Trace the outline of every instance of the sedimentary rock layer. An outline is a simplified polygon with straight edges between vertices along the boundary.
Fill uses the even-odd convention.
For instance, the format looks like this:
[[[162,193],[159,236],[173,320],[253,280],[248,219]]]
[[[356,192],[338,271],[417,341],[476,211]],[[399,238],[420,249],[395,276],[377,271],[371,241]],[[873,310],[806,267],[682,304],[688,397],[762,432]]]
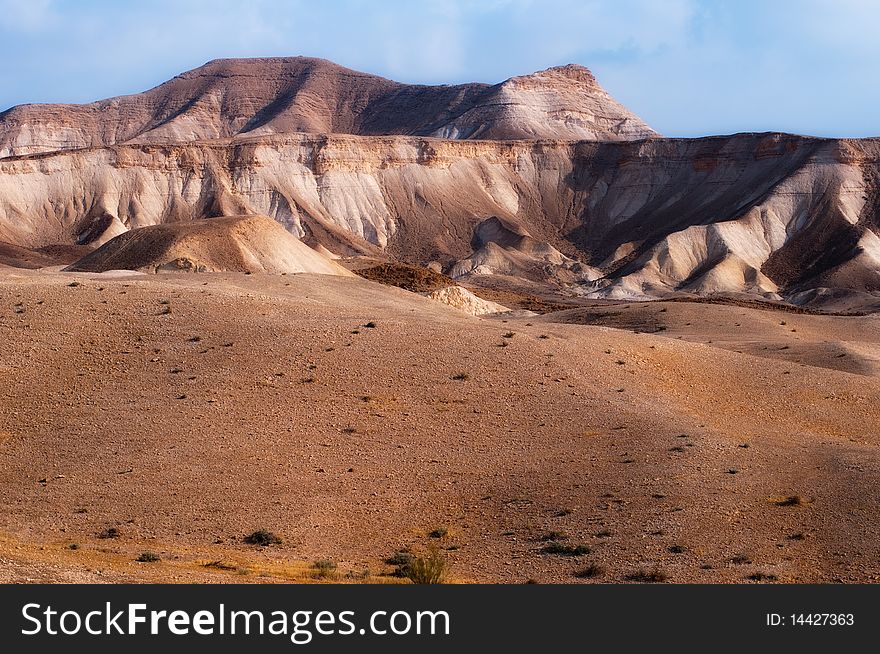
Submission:
[[[880,291],[880,242],[877,235],[880,212],[880,140],[827,140],[777,134],[745,134],[701,139],[657,139],[620,143],[548,141],[460,141],[422,138],[297,135],[242,138],[187,145],[127,145],[0,160],[0,240],[30,248],[58,243],[101,243],[129,228],[215,216],[256,213],[269,215],[311,245],[321,245],[338,254],[373,254],[421,264],[437,261],[447,270],[492,245],[516,257],[562,256],[559,262],[543,261],[549,272],[578,261],[580,291],[609,296],[655,296],[671,291],[744,292],[799,297],[825,287],[861,292]],[[476,228],[492,216],[523,229],[529,236],[518,241],[504,234],[493,242],[492,230]]]

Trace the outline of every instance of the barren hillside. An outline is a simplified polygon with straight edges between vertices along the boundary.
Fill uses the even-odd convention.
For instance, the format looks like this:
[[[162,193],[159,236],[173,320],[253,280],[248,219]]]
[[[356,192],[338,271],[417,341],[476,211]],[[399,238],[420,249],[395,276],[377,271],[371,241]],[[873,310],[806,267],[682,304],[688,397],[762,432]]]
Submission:
[[[96,250],[66,268],[69,272],[104,272],[123,269],[150,272],[174,271],[197,272],[233,272],[278,274],[305,273],[351,276],[349,271],[301,242],[267,216],[236,216],[156,225],[123,232]]]
[[[395,551],[439,545],[449,559],[451,579],[464,581],[619,582],[664,578],[672,582],[871,582],[880,575],[875,488],[880,480],[878,461],[878,317],[829,317],[693,303],[601,303],[559,316],[481,320],[412,293],[352,277],[297,275],[189,274],[137,275],[52,273],[23,270],[0,280],[0,580],[272,581],[309,578],[311,561],[331,558],[357,579],[386,580]],[[273,531],[283,542],[266,548],[246,544],[243,537],[261,527]],[[156,564],[134,562],[145,549],[162,557]]]
[[[625,143],[550,141],[462,141],[396,137],[286,135],[186,145],[128,145],[0,160],[0,240],[28,248],[57,244],[98,244],[129,228],[216,216],[255,213],[271,216],[304,241],[339,255],[363,254],[422,264],[435,262],[445,271],[476,283],[493,275],[536,280],[575,294],[616,298],[661,297],[671,292],[740,293],[818,305],[831,301],[871,307],[880,288],[880,242],[877,235],[880,210],[880,140],[827,140],[776,134],[748,134],[700,139],[656,139]]]
[[[556,67],[493,85],[476,83],[452,86],[407,85],[348,69],[324,60],[304,57],[214,60],[143,93],[104,100],[86,105],[21,105],[0,114],[0,157],[73,148],[106,146],[119,143],[177,143],[244,135],[263,135],[294,132],[375,135],[402,134],[462,138],[512,139],[535,138],[623,140],[656,135],[649,127],[606,93],[588,70],[580,66]]]

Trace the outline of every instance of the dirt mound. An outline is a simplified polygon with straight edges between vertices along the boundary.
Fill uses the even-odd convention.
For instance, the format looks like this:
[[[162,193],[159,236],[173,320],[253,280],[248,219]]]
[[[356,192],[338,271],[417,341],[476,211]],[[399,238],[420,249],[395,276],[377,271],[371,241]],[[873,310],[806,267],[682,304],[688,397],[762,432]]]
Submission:
[[[493,216],[481,222],[475,227],[472,242],[474,250],[470,256],[455,263],[448,271],[453,279],[468,278],[473,275],[504,275],[537,281],[555,280],[564,283],[593,280],[601,275],[596,270],[564,255],[549,243],[533,238],[523,226],[508,220]]]
[[[88,246],[65,245],[61,244],[46,246],[34,249],[22,247],[11,243],[0,241],[0,265],[10,268],[31,269],[36,269],[67,265],[76,261],[93,250]]]
[[[480,298],[461,286],[449,286],[429,293],[427,297],[467,313],[475,316],[502,313],[510,311],[508,307]]]
[[[306,273],[350,276],[349,271],[302,243],[271,218],[257,215],[217,218],[145,227],[129,231],[114,238],[98,249],[65,269],[72,272],[102,272],[119,269],[152,272],[195,272]]]
[[[36,269],[56,265],[58,264],[53,258],[43,253],[24,248],[5,242],[0,242],[0,264],[12,268]]]
[[[453,280],[446,276],[424,267],[395,263],[384,263],[376,266],[354,271],[358,275],[369,280],[419,293],[432,292],[454,284]]]

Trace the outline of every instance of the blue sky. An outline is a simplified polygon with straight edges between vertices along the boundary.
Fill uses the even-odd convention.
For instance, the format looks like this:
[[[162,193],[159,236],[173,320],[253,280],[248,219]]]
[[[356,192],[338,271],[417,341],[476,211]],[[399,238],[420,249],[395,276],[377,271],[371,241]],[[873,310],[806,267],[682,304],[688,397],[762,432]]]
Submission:
[[[81,102],[145,90],[185,70],[219,57],[306,55],[324,57],[350,67],[407,82],[450,83],[469,81],[493,82],[559,64],[578,62],[592,69],[606,89],[664,135],[681,136],[774,130],[829,136],[880,136],[880,0],[425,0],[421,1],[309,0],[154,0],[150,2],[95,0],[0,0],[0,110],[24,102]]]

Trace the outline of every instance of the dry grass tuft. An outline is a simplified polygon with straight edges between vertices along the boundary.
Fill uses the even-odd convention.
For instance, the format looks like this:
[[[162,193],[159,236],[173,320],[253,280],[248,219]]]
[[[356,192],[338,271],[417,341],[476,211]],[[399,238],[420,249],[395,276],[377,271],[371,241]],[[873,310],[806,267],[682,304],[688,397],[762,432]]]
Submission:
[[[143,563],[151,563],[158,562],[162,559],[157,553],[150,551],[144,551],[137,557],[136,561]]]
[[[574,576],[578,578],[595,578],[603,576],[606,574],[606,569],[602,566],[594,563],[575,571]]]
[[[814,500],[798,495],[792,495],[780,498],[774,498],[770,501],[778,506],[803,506],[811,504]]]
[[[655,567],[650,570],[642,568],[626,576],[626,580],[640,583],[662,583],[668,580],[668,576],[666,573]]]
[[[425,557],[415,557],[404,567],[404,575],[415,584],[441,584],[445,578],[446,574],[447,563],[444,555],[437,547],[431,547]]]

